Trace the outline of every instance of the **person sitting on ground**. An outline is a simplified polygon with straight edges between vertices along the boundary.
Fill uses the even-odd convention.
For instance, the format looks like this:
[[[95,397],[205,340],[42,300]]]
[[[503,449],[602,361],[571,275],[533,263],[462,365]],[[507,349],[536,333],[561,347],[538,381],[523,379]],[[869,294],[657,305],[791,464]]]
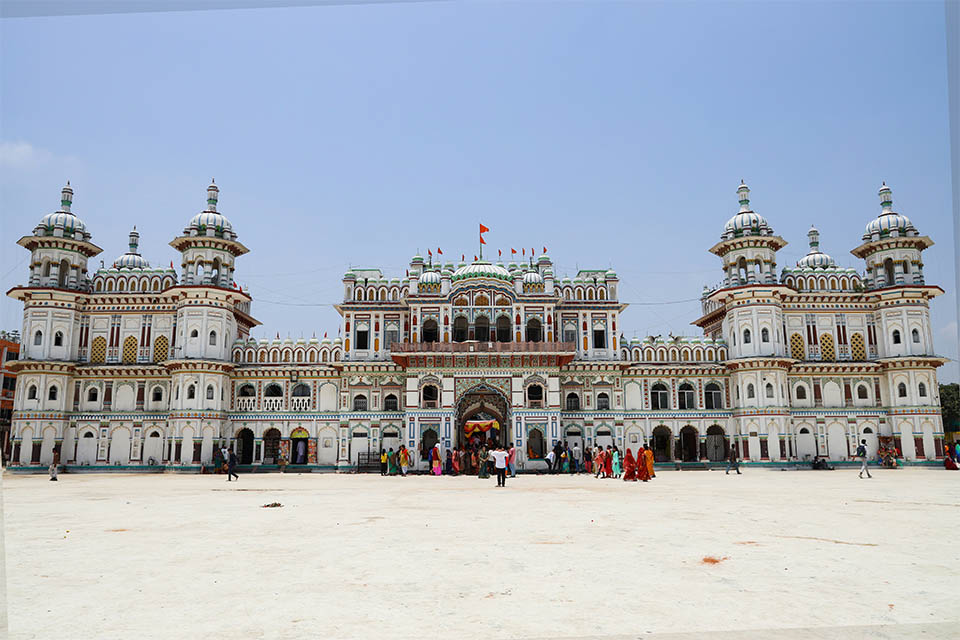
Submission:
[[[834,470],[833,467],[830,467],[825,459],[820,457],[817,453],[811,463],[811,467],[815,470]]]
[[[946,470],[958,470],[958,466],[956,462],[949,456],[945,456],[944,461],[944,466]],[[56,478],[51,478],[54,479]]]

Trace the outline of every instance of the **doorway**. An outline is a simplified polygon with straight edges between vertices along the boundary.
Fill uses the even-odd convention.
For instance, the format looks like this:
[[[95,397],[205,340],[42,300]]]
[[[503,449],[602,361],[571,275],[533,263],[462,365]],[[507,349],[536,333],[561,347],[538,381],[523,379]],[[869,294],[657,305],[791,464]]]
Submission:
[[[712,462],[723,462],[728,456],[727,445],[725,434],[722,427],[718,425],[712,425],[707,429],[706,442],[706,447],[707,459]]]
[[[699,458],[699,440],[698,433],[695,427],[688,425],[681,429],[680,433],[681,455],[681,459],[685,462],[696,462]]]
[[[240,464],[247,465],[252,464],[254,453],[254,433],[248,428],[243,428],[237,435],[235,444],[238,458]]]
[[[307,464],[309,459],[308,455],[309,447],[309,434],[307,430],[299,426],[291,432],[291,464],[300,465]]]
[[[263,464],[277,464],[279,459],[280,431],[275,428],[271,428],[265,433],[263,439],[264,447]]]
[[[656,462],[667,462],[671,460],[671,448],[672,437],[671,430],[666,425],[660,425],[653,430],[652,439],[654,458]]]

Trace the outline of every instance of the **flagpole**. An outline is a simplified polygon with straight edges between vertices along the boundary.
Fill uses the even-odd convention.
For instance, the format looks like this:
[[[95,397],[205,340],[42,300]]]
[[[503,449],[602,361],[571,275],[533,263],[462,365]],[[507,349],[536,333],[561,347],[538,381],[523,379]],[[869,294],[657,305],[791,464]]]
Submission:
[[[480,232],[479,234],[478,232],[479,246],[479,258],[481,262],[483,260],[482,249],[483,244],[482,237],[482,232]],[[480,228],[479,226],[478,229]]]

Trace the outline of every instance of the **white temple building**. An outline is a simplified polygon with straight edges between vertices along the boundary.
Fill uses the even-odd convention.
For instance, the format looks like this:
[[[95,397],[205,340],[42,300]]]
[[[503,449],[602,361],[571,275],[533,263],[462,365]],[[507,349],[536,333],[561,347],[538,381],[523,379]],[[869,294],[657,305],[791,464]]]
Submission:
[[[624,340],[618,275],[612,270],[581,270],[573,277],[558,277],[547,254],[522,262],[434,263],[416,255],[392,277],[377,268],[351,269],[343,276],[340,339],[254,340],[250,296],[235,283],[236,260],[248,251],[218,206],[219,187],[209,185],[206,205],[170,244],[182,254],[180,270],[153,267],[138,251],[139,233],[131,231],[128,250],[108,267],[89,273],[87,261],[103,252],[72,208],[73,190],[64,187],[59,211],[46,215],[18,244],[31,252],[28,282],[7,292],[24,304],[21,348],[12,428],[14,464],[45,466],[56,458],[69,467],[160,468],[197,471],[222,444],[236,450],[243,464],[269,469],[282,457],[306,469],[350,471],[368,454],[404,445],[422,453],[437,443],[443,450],[463,445],[468,421],[496,421],[500,441],[518,446],[519,469],[543,469],[545,452],[559,440],[633,448],[651,446],[659,462],[723,461],[731,445],[748,461],[778,463],[809,460],[814,454],[847,461],[863,438],[874,455],[882,437],[891,441],[908,461],[934,460],[944,454],[936,369],[947,360],[935,354],[928,305],[943,289],[924,282],[922,252],[934,243],[893,207],[890,187],[880,188],[881,209],[851,253],[862,262],[858,268],[843,268],[821,250],[819,230],[809,230],[810,252],[795,265],[778,269],[777,252],[788,243],[750,205],[747,185],[738,187],[740,209],[723,227],[719,242],[710,249],[721,261],[723,284],[703,291],[699,336]]]

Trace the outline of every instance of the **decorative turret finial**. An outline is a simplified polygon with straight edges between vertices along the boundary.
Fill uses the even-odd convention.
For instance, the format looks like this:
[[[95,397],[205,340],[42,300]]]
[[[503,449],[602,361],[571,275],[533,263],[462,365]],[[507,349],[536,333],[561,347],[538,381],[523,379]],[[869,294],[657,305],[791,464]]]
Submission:
[[[216,206],[218,201],[218,197],[219,189],[215,184],[215,180],[211,179],[211,183],[207,189],[207,197],[208,195],[207,203],[209,211],[216,211]]]
[[[891,213],[893,213],[892,206],[892,190],[883,182],[878,194],[881,200],[882,211],[881,215]]]
[[[139,234],[136,230],[135,225],[129,235],[129,253],[139,255],[138,252]]]
[[[810,230],[808,231],[809,245],[812,251],[817,251],[819,246],[819,231],[815,227],[811,226]]]
[[[68,180],[65,187],[62,189],[61,204],[61,209],[65,212],[70,212],[70,208],[72,203],[73,191]]]
[[[747,186],[742,179],[740,185],[737,191],[739,198],[740,212],[745,212],[749,211],[749,195],[750,191],[748,186]]]

